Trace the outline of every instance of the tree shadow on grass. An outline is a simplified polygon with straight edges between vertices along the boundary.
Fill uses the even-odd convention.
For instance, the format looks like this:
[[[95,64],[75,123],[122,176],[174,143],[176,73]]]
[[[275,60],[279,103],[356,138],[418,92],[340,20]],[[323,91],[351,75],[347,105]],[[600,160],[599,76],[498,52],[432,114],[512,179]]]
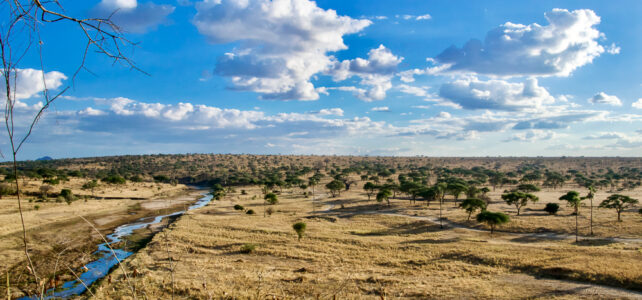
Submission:
[[[561,237],[553,235],[548,236],[545,238],[540,235],[534,234],[532,235],[526,235],[518,237],[511,239],[511,242],[524,243],[535,243],[545,241],[552,241],[550,240],[560,241],[565,239],[565,237]]]
[[[389,227],[385,229],[362,232],[352,231],[351,234],[361,236],[376,236],[399,235],[408,235],[419,234],[429,232],[433,232],[442,231],[439,226],[427,221],[415,221],[417,222],[412,222]]]
[[[614,244],[618,242],[612,240],[606,239],[583,239],[585,240],[580,240],[577,242],[573,243],[574,245],[581,246],[591,247],[598,246],[604,246]]]
[[[403,244],[443,244],[459,242],[461,239],[457,237],[453,238],[445,239],[426,239],[407,241],[401,243]]]

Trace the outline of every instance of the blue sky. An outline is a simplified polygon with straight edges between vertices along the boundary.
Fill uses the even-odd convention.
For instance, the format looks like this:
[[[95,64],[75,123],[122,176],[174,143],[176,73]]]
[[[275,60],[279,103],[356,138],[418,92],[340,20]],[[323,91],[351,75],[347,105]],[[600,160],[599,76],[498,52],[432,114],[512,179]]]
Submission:
[[[137,45],[126,49],[135,63],[149,75],[128,68],[94,53],[86,61],[87,69],[71,80],[79,64],[86,40],[72,24],[48,24],[42,28],[45,76],[55,90],[71,87],[45,115],[20,157],[27,160],[42,156],[63,157],[159,153],[242,153],[467,156],[640,156],[642,150],[642,83],[642,35],[642,2],[636,1],[373,1],[241,0],[169,1],[104,0],[100,1],[62,1],[69,15],[104,16],[116,11],[113,19]],[[41,67],[34,52],[21,63],[20,113],[26,120],[42,97],[38,82]]]

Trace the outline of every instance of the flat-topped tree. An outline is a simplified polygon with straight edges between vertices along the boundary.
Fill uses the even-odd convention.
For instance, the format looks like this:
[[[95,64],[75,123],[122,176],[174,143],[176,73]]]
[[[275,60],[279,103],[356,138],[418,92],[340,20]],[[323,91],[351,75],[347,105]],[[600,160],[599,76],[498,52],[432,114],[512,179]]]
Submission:
[[[633,206],[638,203],[638,200],[625,195],[613,194],[606,199],[601,202],[599,206],[601,208],[608,208],[615,209],[617,213],[617,221],[621,223],[621,214],[624,210]]]
[[[491,230],[491,235],[493,234],[496,227],[503,224],[508,223],[510,220],[509,216],[503,213],[486,211],[483,211],[477,215],[476,219],[478,222],[487,224]]]
[[[380,202],[387,201],[387,205],[390,206],[390,200],[389,200],[392,194],[393,193],[389,190],[387,189],[383,189],[377,193],[376,198],[377,202]]]
[[[326,187],[330,192],[332,196],[333,197],[337,197],[335,196],[340,195],[341,189],[342,191],[345,187],[345,184],[341,181],[336,179],[326,184]]]
[[[452,195],[453,195],[455,202],[455,206],[456,206],[458,199],[460,195],[468,190],[468,186],[464,184],[455,182],[456,183],[449,183],[447,186],[447,191]]]
[[[536,202],[540,199],[538,197],[532,194],[518,191],[512,191],[501,196],[502,198],[507,204],[516,206],[517,212],[518,217],[522,207],[527,205],[529,201],[532,202]]]
[[[363,189],[365,190],[368,197],[368,201],[370,201],[371,197],[374,193],[377,188],[377,187],[374,183],[370,182],[366,182],[364,185]]]
[[[437,190],[435,187],[425,187],[420,190],[419,189],[418,196],[419,196],[425,200],[427,204],[428,207],[430,203],[430,201],[438,200],[439,198]]]
[[[539,192],[540,190],[540,188],[533,184],[521,184],[517,186],[517,190],[520,191],[528,193]]]
[[[468,213],[468,219],[469,221],[471,216],[475,211],[480,210],[484,211],[486,208],[486,204],[483,200],[475,198],[469,198],[464,200],[463,200],[459,207],[467,211]]]

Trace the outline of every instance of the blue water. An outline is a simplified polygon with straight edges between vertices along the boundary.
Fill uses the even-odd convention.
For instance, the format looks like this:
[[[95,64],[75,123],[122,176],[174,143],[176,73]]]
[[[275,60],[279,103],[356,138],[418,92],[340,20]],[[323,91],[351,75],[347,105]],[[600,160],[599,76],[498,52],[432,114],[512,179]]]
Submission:
[[[64,299],[75,295],[79,295],[86,291],[86,286],[90,286],[96,281],[107,276],[112,268],[118,264],[118,260],[122,261],[135,253],[121,249],[113,249],[116,257],[105,243],[98,245],[98,250],[93,253],[99,258],[85,265],[88,270],[78,276],[82,282],[77,280],[68,281],[56,288],[47,290],[44,299],[60,298]],[[185,214],[185,209],[171,214],[156,216],[151,221],[149,217],[140,219],[133,223],[122,225],[116,228],[113,233],[105,236],[110,245],[119,242],[124,238],[132,234],[135,230],[143,228],[147,226],[159,223],[165,218]],[[188,207],[187,211],[206,206],[212,199],[212,195],[208,193],[203,193],[203,197],[199,199],[196,203]],[[22,300],[39,299],[37,296],[27,296],[18,299]]]

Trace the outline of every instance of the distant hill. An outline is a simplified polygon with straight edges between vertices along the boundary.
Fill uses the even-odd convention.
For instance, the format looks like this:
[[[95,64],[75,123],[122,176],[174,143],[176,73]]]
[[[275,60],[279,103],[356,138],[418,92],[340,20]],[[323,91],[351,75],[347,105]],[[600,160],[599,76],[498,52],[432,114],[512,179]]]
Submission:
[[[45,156],[37,159],[35,160],[37,161],[49,161],[54,159],[48,156]]]

